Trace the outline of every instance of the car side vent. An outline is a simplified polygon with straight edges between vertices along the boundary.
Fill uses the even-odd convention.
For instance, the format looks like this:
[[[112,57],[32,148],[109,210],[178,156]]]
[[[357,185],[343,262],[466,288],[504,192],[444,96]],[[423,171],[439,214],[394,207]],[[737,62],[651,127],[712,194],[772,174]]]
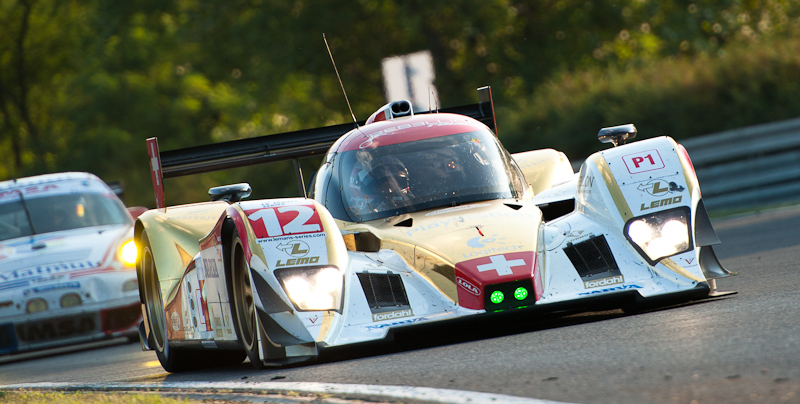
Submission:
[[[608,272],[619,272],[618,267],[604,236],[602,235],[592,237],[585,241],[576,244],[568,243],[564,251],[581,277],[586,278],[595,275]]]
[[[389,309],[396,309],[405,307],[409,307],[409,301],[400,275],[391,273],[383,274],[368,273],[364,272],[357,274],[368,302],[370,309],[374,310]]]
[[[575,199],[566,199],[568,200],[557,201],[538,205],[543,215],[543,219],[546,221],[550,221],[566,215],[573,212],[575,209]]]
[[[405,220],[399,222],[394,225],[396,227],[412,227],[413,225],[413,219],[411,218],[409,218]]]

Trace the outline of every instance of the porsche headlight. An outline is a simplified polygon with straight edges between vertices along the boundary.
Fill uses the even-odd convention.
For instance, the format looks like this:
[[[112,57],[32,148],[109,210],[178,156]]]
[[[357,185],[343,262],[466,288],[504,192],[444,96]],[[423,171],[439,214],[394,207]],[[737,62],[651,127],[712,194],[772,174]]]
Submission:
[[[26,305],[26,313],[31,314],[47,310],[48,306],[47,302],[41,298],[35,298],[28,301]]]
[[[135,266],[137,255],[137,248],[135,243],[133,239],[129,239],[122,244],[119,249],[118,254],[120,261],[124,264],[128,266]]]
[[[287,294],[299,311],[307,311],[340,310],[343,284],[343,275],[338,268],[330,266],[317,267],[288,268],[274,271]]]
[[[688,207],[681,207],[634,218],[628,221],[625,227],[625,234],[627,238],[648,261],[653,264],[666,257],[692,250],[692,243],[690,223],[691,212]]]
[[[82,304],[82,300],[77,293],[68,293],[61,296],[60,305],[63,308],[68,308],[78,306]]]

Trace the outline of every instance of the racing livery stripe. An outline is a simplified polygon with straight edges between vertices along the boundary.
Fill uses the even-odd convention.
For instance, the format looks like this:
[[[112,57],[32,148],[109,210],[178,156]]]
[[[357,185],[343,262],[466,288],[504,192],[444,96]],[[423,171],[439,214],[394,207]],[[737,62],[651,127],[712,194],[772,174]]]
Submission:
[[[613,174],[605,159],[601,155],[597,154],[590,157],[590,158],[596,165],[601,174],[609,192],[618,210],[624,221],[633,218],[632,212],[625,199],[616,181],[613,176]]]
[[[0,285],[0,290],[17,288],[18,287],[22,287],[27,286],[31,283],[30,282],[31,279],[26,279],[22,280],[14,281],[1,284]],[[37,279],[41,279],[39,278],[34,278]]]
[[[705,280],[691,273],[676,263],[671,259],[667,258],[662,260],[661,263],[669,269],[674,272],[684,277],[697,282],[704,282]]]
[[[92,275],[99,273],[107,272],[115,270],[111,267],[101,267],[99,268],[94,268],[94,269],[72,272],[69,275],[70,278],[74,278]]]

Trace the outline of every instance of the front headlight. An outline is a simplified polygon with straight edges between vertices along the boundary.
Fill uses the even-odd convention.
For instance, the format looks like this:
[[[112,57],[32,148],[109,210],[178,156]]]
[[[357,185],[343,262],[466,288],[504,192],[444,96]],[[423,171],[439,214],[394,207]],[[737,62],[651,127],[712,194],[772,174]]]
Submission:
[[[131,267],[135,266],[136,262],[137,254],[137,248],[135,243],[133,239],[129,239],[122,244],[119,249],[118,254],[119,260],[124,264]]]
[[[26,305],[26,313],[31,314],[47,310],[48,306],[47,302],[41,298],[35,298],[28,301]]]
[[[343,284],[343,275],[338,268],[331,266],[317,267],[288,268],[275,271],[275,274],[280,281],[287,294],[294,304],[297,310],[306,311],[340,310]]]
[[[626,237],[647,260],[652,265],[664,258],[691,250],[693,246],[690,223],[691,211],[687,206],[658,212],[634,218],[627,222],[624,230]]]

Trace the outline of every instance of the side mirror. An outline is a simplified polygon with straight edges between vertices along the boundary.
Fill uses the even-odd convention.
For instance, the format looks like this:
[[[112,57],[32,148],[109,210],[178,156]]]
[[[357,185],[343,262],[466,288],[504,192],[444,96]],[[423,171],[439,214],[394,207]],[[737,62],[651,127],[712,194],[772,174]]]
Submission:
[[[222,200],[230,203],[234,203],[251,196],[251,186],[247,183],[240,183],[238,184],[234,184],[210,188],[208,192],[212,202]]]
[[[626,140],[636,138],[637,130],[634,124],[626,124],[617,126],[602,128],[598,134],[598,139],[603,143],[612,143],[614,147],[625,144]]]

